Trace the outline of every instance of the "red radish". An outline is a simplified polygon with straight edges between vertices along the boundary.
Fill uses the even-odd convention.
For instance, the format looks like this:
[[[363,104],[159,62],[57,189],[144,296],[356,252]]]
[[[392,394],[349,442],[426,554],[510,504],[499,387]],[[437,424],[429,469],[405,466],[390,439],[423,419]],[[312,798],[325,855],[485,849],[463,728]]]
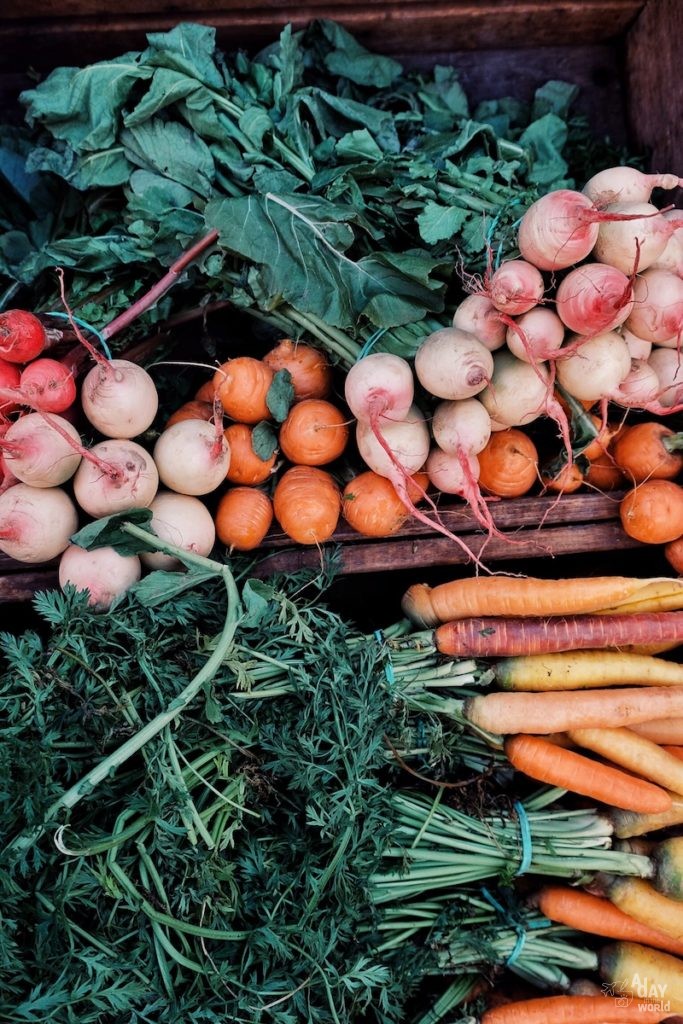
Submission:
[[[465,297],[456,308],[453,317],[452,326],[476,337],[478,341],[492,352],[505,344],[506,330],[506,324],[499,311],[488,296],[484,294],[473,293]]]
[[[77,591],[88,591],[89,595],[88,604],[97,610],[107,611],[117,598],[123,595],[141,576],[141,559],[136,555],[123,556],[111,547],[104,547],[91,550],[86,550],[74,544],[70,544],[63,553],[60,560],[58,572],[59,584],[63,591],[68,583],[73,585]]]
[[[565,327],[558,315],[552,310],[537,306],[514,320],[507,328],[507,346],[512,354],[522,361],[534,364],[556,357],[563,344]]]
[[[627,345],[621,335],[613,331],[601,333],[587,339],[571,335],[567,343],[567,349],[572,352],[564,358],[559,358],[556,364],[558,381],[570,395],[580,400],[596,401],[609,397],[615,392],[631,371],[631,356]]]
[[[628,346],[632,359],[648,359],[652,350],[652,342],[646,340],[639,337],[623,325],[620,333],[621,333]]]
[[[632,203],[624,202],[611,204],[606,209],[605,213],[622,215],[632,218],[639,218],[635,222],[619,220],[607,221],[600,224],[597,238],[592,253],[597,261],[608,264],[620,270],[625,274],[630,274],[647,269],[663,252],[673,231],[671,224],[666,220],[656,207],[648,203]]]
[[[680,406],[683,402],[683,355],[675,349],[662,347],[654,347],[648,361],[649,365],[654,369],[657,375],[659,384],[658,401],[661,406],[669,412],[674,407]]]
[[[0,357],[8,362],[25,364],[39,356],[45,347],[47,339],[46,332],[40,320],[33,314],[27,311],[18,309],[12,309],[0,314]]]
[[[0,496],[0,550],[10,557],[26,563],[39,563],[48,561],[58,556],[68,546],[70,538],[78,526],[78,515],[75,505],[67,493],[61,488],[36,488],[24,483],[17,483]]]
[[[597,209],[592,200],[580,192],[566,189],[560,189],[546,194],[532,204],[523,216],[518,229],[518,247],[523,258],[541,270],[560,270],[578,263],[589,255],[597,239],[599,224],[604,215]]]
[[[491,421],[488,412],[476,397],[457,401],[442,401],[435,408],[432,420],[432,433],[437,445],[445,452],[454,455],[478,454],[487,444],[491,433]]]
[[[359,421],[371,424],[381,417],[398,420],[403,420],[412,406],[414,394],[414,384],[412,372],[407,361],[398,356],[385,353],[372,353],[357,361],[348,371],[345,381],[345,399],[352,413]]]
[[[517,259],[503,262],[490,276],[486,284],[486,292],[496,309],[509,316],[520,315],[530,310],[542,300],[545,288],[543,278],[538,268],[525,260]]]
[[[77,431],[69,422],[58,416],[45,417],[39,413],[31,413],[23,416],[11,424],[0,444],[5,463],[19,481],[37,487],[53,487],[61,485],[74,475],[81,460],[81,438]]]
[[[601,208],[617,202],[629,203],[648,202],[654,189],[670,190],[683,186],[683,180],[672,174],[647,174],[629,166],[619,166],[604,169],[592,176],[584,186],[583,192],[597,206]]]
[[[171,490],[186,495],[203,495],[212,492],[225,480],[230,462],[230,450],[222,428],[222,423],[213,424],[205,421],[188,419],[177,423],[162,432],[154,446],[153,455],[162,483]]]
[[[97,363],[84,378],[81,390],[81,404],[88,421],[102,434],[108,437],[123,439],[132,438],[141,434],[153,423],[158,407],[158,393],[152,377],[139,365],[124,359],[98,359]]]
[[[54,413],[65,412],[76,400],[76,386],[73,372],[61,362],[47,357],[42,357],[30,363],[21,373],[20,388],[23,403],[34,409]]]
[[[214,546],[216,533],[213,519],[205,504],[196,497],[168,491],[158,493],[149,507],[152,512],[151,528],[158,537],[183,550],[205,556],[209,554]],[[176,570],[182,567],[182,563],[175,557],[161,552],[142,552],[140,556],[142,563],[150,569]]]
[[[74,495],[81,508],[90,515],[96,518],[133,508],[144,508],[150,505],[158,489],[159,475],[152,457],[139,445],[127,439],[111,439],[99,443],[92,447],[81,462],[73,480]]]
[[[6,416],[20,408],[20,403],[13,400],[7,392],[10,388],[14,391],[19,388],[21,373],[17,365],[0,359],[0,415]]]
[[[559,285],[556,294],[556,308],[558,316],[569,329],[577,334],[591,336],[612,330],[624,322],[633,308],[633,282],[623,273],[611,265],[599,263],[583,263],[569,272]]]
[[[626,328],[641,338],[659,345],[665,344],[675,348],[679,345],[683,331],[683,280],[671,271],[656,269],[648,269],[637,277],[634,284],[634,306],[625,324]]]
[[[473,397],[486,387],[493,371],[493,357],[490,351],[472,335],[455,328],[444,328],[431,333],[418,348],[415,358],[415,373],[422,386],[431,394],[442,399],[457,400]]]

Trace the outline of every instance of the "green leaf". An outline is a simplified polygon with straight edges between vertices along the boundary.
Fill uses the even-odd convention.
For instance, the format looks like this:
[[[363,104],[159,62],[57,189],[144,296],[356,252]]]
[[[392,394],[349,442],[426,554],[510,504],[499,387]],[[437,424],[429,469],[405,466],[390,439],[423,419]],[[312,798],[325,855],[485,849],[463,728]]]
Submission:
[[[147,547],[143,541],[132,537],[121,528],[126,523],[131,523],[140,527],[148,526],[152,518],[152,512],[146,507],[145,509],[132,509],[95,520],[82,528],[70,538],[73,543],[87,550],[110,546],[121,555],[137,554],[143,550],[153,551],[157,549],[151,545]]]
[[[149,48],[142,56],[149,64],[173,69],[191,77],[214,89],[221,89],[225,85],[222,73],[216,63],[215,29],[207,25],[195,23],[181,23],[167,33],[150,33],[147,37]]]
[[[269,461],[274,454],[278,449],[278,439],[277,434],[270,423],[266,421],[262,421],[254,426],[251,437],[251,447],[254,452],[262,461]]]
[[[324,64],[331,73],[347,79],[358,84],[379,88],[388,87],[402,73],[402,66],[396,61],[388,57],[369,52],[345,29],[339,23],[329,20],[321,19],[318,24],[327,40],[334,48],[325,56]]]
[[[202,88],[201,84],[183,73],[167,68],[157,68],[154,72],[148,90],[137,104],[123,119],[123,126],[128,127],[134,127],[143,123],[166,108],[171,106],[184,99],[191,93]]]
[[[461,228],[468,215],[467,211],[454,206],[448,206],[433,201],[426,203],[423,212],[418,216],[417,221],[421,237],[427,244],[432,245],[443,240],[452,239]]]
[[[242,590],[242,599],[245,610],[244,622],[245,626],[253,628],[258,626],[269,613],[273,595],[273,589],[271,585],[257,579],[248,579],[245,583]]]
[[[215,173],[214,162],[209,147],[188,128],[182,124],[164,121],[159,118],[153,118],[143,124],[121,130],[120,136],[127,158],[140,167],[157,173],[191,189],[200,196],[207,197],[211,194]]]
[[[572,105],[575,101],[580,90],[577,85],[558,80],[550,80],[535,91],[532,109],[532,119],[536,120],[547,113],[552,113],[566,121]]]
[[[276,422],[282,423],[286,419],[294,399],[294,390],[292,378],[290,372],[284,368],[276,372],[266,394],[266,403]]]
[[[335,150],[337,156],[343,160],[350,160],[365,159],[373,161],[381,160],[383,153],[368,130],[364,128],[346,134],[336,143]]]
[[[141,604],[148,608],[156,607],[168,601],[173,600],[183,593],[210,579],[216,578],[217,571],[191,566],[185,571],[174,572],[165,570],[157,570],[149,573],[142,579],[133,585],[128,592]]]
[[[528,179],[533,183],[541,185],[552,185],[567,174],[567,164],[560,152],[567,139],[567,124],[554,113],[548,113],[528,126],[519,138],[519,144],[531,150],[532,160]]]

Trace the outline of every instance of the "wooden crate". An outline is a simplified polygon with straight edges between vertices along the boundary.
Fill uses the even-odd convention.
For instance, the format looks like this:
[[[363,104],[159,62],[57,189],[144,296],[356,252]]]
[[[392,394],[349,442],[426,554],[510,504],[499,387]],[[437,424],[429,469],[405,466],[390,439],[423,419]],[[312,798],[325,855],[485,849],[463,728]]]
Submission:
[[[370,48],[389,53],[416,67],[437,62],[457,65],[465,89],[473,102],[506,94],[529,98],[537,86],[552,77],[572,81],[581,88],[579,108],[588,111],[594,128],[638,150],[649,151],[652,170],[683,172],[683,136],[678,129],[683,108],[683,80],[677,70],[683,11],[680,0],[408,0],[312,0],[296,5],[285,0],[251,3],[229,0],[118,0],[115,5],[96,0],[6,0],[0,7],[0,100],[7,110],[32,77],[64,64],[81,64],[143,46],[145,32],[167,30],[184,19],[215,25],[221,47],[254,49],[273,40],[287,22],[298,28],[314,18],[334,18],[342,23]],[[515,542],[491,539],[484,549],[486,559],[537,558],[582,551],[610,552],[638,546],[620,530],[616,497],[582,494],[553,498],[528,498],[498,503],[493,512],[499,528]],[[370,541],[341,526],[332,541],[340,545],[341,572],[352,573],[463,562],[467,556],[446,538],[412,523],[389,541]],[[25,600],[36,587],[55,583],[55,569],[37,570],[1,559],[0,602]],[[315,564],[320,556],[316,549],[294,549],[287,539],[272,530],[267,539],[268,556],[263,571]],[[444,517],[474,551],[480,550],[485,539],[463,505],[444,505]]]

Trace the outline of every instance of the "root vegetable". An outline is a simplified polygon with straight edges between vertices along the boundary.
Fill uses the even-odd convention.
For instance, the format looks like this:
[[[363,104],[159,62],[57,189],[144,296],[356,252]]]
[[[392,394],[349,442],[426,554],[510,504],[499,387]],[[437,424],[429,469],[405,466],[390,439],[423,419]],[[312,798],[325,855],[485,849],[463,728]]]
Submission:
[[[584,263],[569,272],[561,282],[556,293],[556,307],[558,316],[569,329],[577,334],[591,336],[615,329],[627,319],[633,307],[633,281],[615,267],[601,263]]]
[[[586,182],[582,191],[596,206],[603,208],[613,203],[648,202],[654,189],[672,190],[683,185],[683,180],[673,174],[663,173],[647,174],[629,166],[617,166],[600,170]]]
[[[285,338],[263,357],[263,362],[274,372],[285,369],[290,373],[296,402],[306,399],[326,399],[332,390],[332,369],[327,358],[323,352],[311,346]]]
[[[141,576],[141,561],[137,555],[122,556],[111,547],[104,547],[91,550],[86,550],[71,543],[61,555],[58,573],[60,587],[64,590],[67,584],[71,584],[79,591],[88,591],[89,595],[88,603],[97,610],[108,610],[117,598],[123,595]]]
[[[520,315],[530,310],[541,301],[545,288],[543,278],[537,267],[524,260],[505,260],[489,277],[486,287],[486,291],[496,309],[509,316]]]
[[[65,412],[76,400],[76,387],[73,372],[61,362],[48,358],[40,358],[27,365],[21,374],[20,389],[24,401],[34,409],[55,413]]]
[[[489,414],[495,430],[507,427],[517,427],[530,423],[544,413],[550,400],[551,378],[546,364],[540,363],[533,365],[516,358],[511,352],[504,349],[496,353],[493,360],[493,369],[488,386],[481,392],[479,399]]]
[[[276,451],[267,459],[262,459],[253,449],[253,428],[246,424],[234,423],[225,428],[224,435],[230,451],[230,460],[226,476],[227,480],[232,483],[245,486],[253,486],[264,482],[269,479],[274,470],[276,459]]]
[[[456,400],[470,398],[482,391],[490,381],[494,366],[493,358],[490,351],[473,335],[455,328],[445,328],[432,333],[422,342],[415,356],[415,373],[422,386],[431,394],[441,399]]]
[[[657,375],[659,385],[658,398],[658,404],[666,410],[679,405],[683,402],[683,356],[676,350],[664,347],[654,348],[647,361]]]
[[[215,518],[217,536],[221,542],[227,546],[229,550],[248,551],[255,549],[260,545],[272,524],[273,516],[273,505],[267,494],[257,488],[249,487],[234,487],[227,491],[221,498],[217,506]]]
[[[117,439],[128,439],[141,435],[152,423],[158,410],[158,394],[154,382],[146,370],[134,363],[123,359],[114,359],[110,361],[100,359],[84,378],[81,389],[81,403],[84,414],[90,423],[105,437]]]
[[[136,443],[127,439],[113,439],[101,442],[90,449],[89,458],[83,458],[73,479],[74,494],[77,502],[86,513],[96,518],[132,508],[144,508],[150,505],[157,491],[159,480],[159,474],[151,455]]]
[[[216,532],[213,518],[205,504],[196,497],[178,493],[162,491],[156,494],[149,507],[152,514],[150,526],[157,536],[178,548],[204,556],[209,555],[215,543]],[[182,563],[174,556],[155,551],[141,553],[140,557],[142,564],[151,569],[176,570],[182,567]]]
[[[657,345],[679,348],[683,331],[683,280],[676,274],[666,270],[650,269],[636,277],[633,290],[634,304],[631,312],[625,323],[626,328],[638,336]]]
[[[644,543],[663,544],[676,540],[683,535],[683,488],[673,481],[665,479],[651,479],[638,484],[624,496],[618,508],[623,529],[631,537]]]
[[[292,463],[304,465],[321,466],[334,461],[341,456],[345,449],[349,438],[349,430],[346,416],[334,404],[322,399],[305,399],[295,404],[282,424],[279,433],[279,441],[282,452]]]
[[[0,550],[10,557],[26,563],[39,563],[51,560],[65,550],[78,525],[78,515],[75,505],[67,493],[61,488],[37,488],[19,482],[0,495]]]
[[[592,255],[598,261],[615,267],[628,275],[645,270],[662,254],[673,231],[672,227],[655,206],[646,202],[619,202],[608,205],[605,212],[636,219],[618,220],[607,220],[600,224],[598,234]]]
[[[534,443],[525,433],[515,428],[509,428],[493,433],[485,448],[478,454],[480,486],[490,494],[502,497],[519,497],[527,493],[539,479],[538,464],[538,452]]]
[[[612,402],[624,408],[632,408],[647,409],[651,407],[657,408],[658,398],[660,388],[656,370],[644,359],[633,359],[631,365],[631,369],[629,373],[609,397]]]
[[[168,488],[178,493],[197,496],[211,493],[225,480],[230,464],[230,450],[221,424],[214,424],[201,420],[190,419],[179,422],[163,431],[155,443],[153,455],[161,482]]]
[[[496,350],[505,344],[507,326],[499,311],[487,295],[475,293],[467,296],[458,305],[453,316],[452,326],[473,336],[490,351]]]
[[[627,345],[622,336],[613,331],[596,335],[586,340],[576,335],[570,336],[567,342],[567,347],[572,353],[563,358],[561,352],[557,364],[557,378],[562,387],[574,397],[583,400],[596,401],[612,395],[631,371],[631,356]]]
[[[629,348],[632,359],[648,359],[652,350],[652,342],[646,340],[639,337],[623,325],[620,331]]]
[[[227,416],[236,421],[254,425],[260,421],[273,419],[267,404],[267,395],[274,377],[274,371],[261,360],[246,356],[239,356],[220,365],[214,374],[213,381],[220,401]]]
[[[18,390],[20,383],[21,371],[17,365],[0,359],[0,417],[4,417],[20,408],[20,402],[15,400],[10,392]]]
[[[551,310],[539,306],[518,317],[508,326],[506,336],[507,346],[511,353],[523,362],[537,364],[556,357],[562,346],[565,333],[565,327],[558,315]]]
[[[11,309],[0,314],[0,358],[12,363],[25,364],[38,357],[45,348],[47,341],[46,332],[40,320],[32,313],[19,309]]]
[[[647,421],[634,424],[615,439],[612,448],[615,461],[625,474],[636,484],[651,478],[664,479],[674,479],[683,469],[683,434],[675,433],[670,427],[656,421]]]
[[[589,255],[595,244],[602,215],[589,197],[577,191],[562,189],[547,193],[529,207],[521,220],[518,231],[518,247],[523,258],[541,270],[560,270],[578,263]]]
[[[209,402],[196,399],[192,399],[181,406],[168,418],[165,425],[165,429],[177,422],[188,419],[202,419],[208,421],[214,416],[214,409],[213,402]]]
[[[491,419],[485,407],[475,398],[452,401],[441,401],[434,410],[432,420],[432,433],[435,441],[439,448],[450,454],[463,456],[467,454],[477,455],[487,444],[491,435]]]
[[[19,481],[37,487],[54,487],[63,484],[74,475],[81,461],[81,438],[77,431],[67,420],[55,415],[45,418],[39,413],[28,413],[12,423],[0,443],[5,463]],[[70,444],[65,434],[72,439]]]
[[[364,536],[379,537],[391,536],[398,532],[408,518],[410,513],[389,480],[369,470],[356,476],[346,484],[342,496],[342,515],[351,527]],[[428,478],[425,478],[424,487],[429,483]]]
[[[414,395],[414,383],[412,371],[407,361],[398,356],[385,353],[373,353],[357,361],[349,370],[345,379],[345,399],[352,413],[359,421],[372,425],[376,425],[380,417],[390,420],[403,420],[407,415],[413,403]]]
[[[283,474],[276,486],[273,498],[273,506],[275,517],[285,533],[295,542],[308,545],[323,543],[330,539],[336,528],[341,510],[341,496],[339,488],[331,475],[326,471],[315,467],[294,466]]]

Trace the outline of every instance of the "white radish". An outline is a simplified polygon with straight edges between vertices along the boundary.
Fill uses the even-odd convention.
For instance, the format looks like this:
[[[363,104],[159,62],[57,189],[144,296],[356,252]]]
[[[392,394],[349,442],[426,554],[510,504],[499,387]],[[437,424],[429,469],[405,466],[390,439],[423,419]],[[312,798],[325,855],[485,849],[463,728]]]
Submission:
[[[655,344],[665,345],[679,344],[683,327],[683,280],[670,270],[650,269],[637,277],[634,284],[634,305],[630,315],[625,322],[626,328],[638,336]]]
[[[476,397],[457,401],[441,401],[434,410],[432,421],[432,432],[435,442],[441,450],[449,454],[463,457],[468,454],[476,455],[487,445],[491,434],[491,420],[488,412]]]
[[[475,336],[479,342],[492,352],[505,344],[507,326],[499,311],[488,296],[484,294],[475,293],[466,296],[459,304],[454,312],[452,324],[455,328]]]
[[[524,362],[535,364],[554,358],[562,347],[565,333],[565,326],[556,313],[549,309],[538,306],[518,317],[508,326],[506,338],[508,348],[513,355]]]
[[[612,330],[624,322],[633,308],[633,281],[622,272],[609,264],[588,262],[580,265],[569,272],[560,283],[556,293],[556,311],[562,322],[572,331],[578,334],[590,336]]]
[[[217,429],[217,425],[203,420],[189,419],[175,423],[162,432],[154,447],[153,453],[160,479],[167,488],[182,494],[199,496],[212,492],[224,481],[230,464],[230,448],[222,429]]]
[[[668,411],[672,408],[680,406],[683,401],[683,356],[680,351],[673,348],[654,347],[648,361],[649,365],[655,370],[659,382],[658,403]]]
[[[486,287],[486,292],[496,309],[509,316],[519,315],[525,313],[539,303],[543,296],[545,287],[542,275],[536,266],[524,260],[516,259],[503,262],[489,277]]]
[[[455,328],[444,328],[434,332],[425,339],[418,349],[415,358],[415,373],[422,386],[431,394],[439,398],[453,400],[471,398],[485,388],[493,371],[493,357],[490,351],[471,334]]]
[[[494,430],[527,424],[535,420],[545,412],[548,399],[550,383],[550,375],[546,364],[540,363],[532,365],[517,358],[505,348],[496,353],[494,361],[494,370],[490,384],[480,395],[480,400],[490,415]]]
[[[665,269],[677,274],[679,277],[683,277],[683,211],[679,209],[671,209],[662,212],[662,216],[672,225],[673,231],[664,250],[656,260],[650,265],[650,269]]]
[[[378,474],[391,480],[399,494],[406,489],[406,478],[414,474],[422,468],[429,452],[430,443],[429,432],[424,416],[418,407],[413,405],[404,420],[382,419],[380,426],[381,430],[381,441],[377,436],[371,425],[361,420],[357,422],[356,434],[359,452],[368,467]]]
[[[655,369],[644,359],[632,360],[631,369],[629,373],[609,397],[611,401],[623,407],[647,409],[649,404],[657,401],[660,389],[659,381]]]
[[[19,482],[0,495],[0,551],[12,558],[29,563],[39,563],[51,560],[65,550],[78,526],[78,515],[76,507],[67,493],[61,488],[38,488]]]
[[[602,217],[590,198],[577,191],[566,189],[559,189],[544,195],[529,207],[522,218],[518,231],[518,247],[523,258],[541,270],[560,270],[578,263],[589,255],[597,239],[599,223]]]
[[[634,219],[606,221],[600,224],[597,239],[592,253],[595,260],[615,267],[628,275],[646,270],[663,252],[673,231],[672,226],[652,203],[615,203],[606,208],[606,213],[626,216]]]
[[[214,546],[216,534],[214,520],[205,504],[197,497],[165,491],[157,494],[150,506],[152,516],[150,527],[157,536],[172,545],[183,550],[205,556],[209,554]],[[175,570],[182,567],[182,563],[174,556],[161,552],[145,552],[141,553],[140,558],[145,566],[152,569]]]
[[[371,353],[356,362],[349,370],[345,379],[345,397],[350,410],[357,420],[367,423],[376,422],[379,417],[384,417],[402,420],[407,416],[413,402],[414,394],[414,381],[412,371],[407,361],[398,356],[387,353]]]
[[[100,359],[84,378],[81,390],[81,405],[86,418],[99,432],[107,437],[120,439],[137,437],[152,424],[158,410],[158,393],[153,380],[144,368],[130,361],[122,359],[114,359],[110,361]]]
[[[623,325],[620,331],[628,346],[632,359],[641,360],[647,360],[652,350],[652,342],[639,337]]]
[[[73,585],[77,591],[85,591],[89,593],[88,604],[97,610],[109,610],[116,599],[126,593],[141,576],[141,561],[137,555],[121,555],[113,547],[104,547],[91,550],[84,549],[74,544],[70,544],[63,553],[60,560],[58,572],[59,585],[63,591],[68,583]]]
[[[54,487],[63,484],[75,474],[82,457],[80,453],[81,441],[79,433],[71,423],[56,414],[45,416],[39,413],[30,413],[22,416],[11,424],[0,444],[5,463],[19,481],[37,487]]]
[[[89,457],[82,460],[73,479],[74,494],[77,502],[84,511],[95,518],[134,508],[144,508],[149,506],[158,489],[159,475],[151,455],[137,443],[127,439],[111,439],[97,444],[90,449]]]
[[[631,371],[631,358],[628,346],[621,335],[613,331],[602,333],[587,339],[571,335],[567,343],[567,349],[572,353],[556,361],[557,377],[561,385],[571,395],[581,401],[597,401],[613,394]]]
[[[648,174],[627,166],[617,166],[604,169],[592,176],[586,183],[582,191],[596,206],[603,208],[614,203],[648,202],[654,189],[670,190],[683,186],[683,180],[672,174]]]

